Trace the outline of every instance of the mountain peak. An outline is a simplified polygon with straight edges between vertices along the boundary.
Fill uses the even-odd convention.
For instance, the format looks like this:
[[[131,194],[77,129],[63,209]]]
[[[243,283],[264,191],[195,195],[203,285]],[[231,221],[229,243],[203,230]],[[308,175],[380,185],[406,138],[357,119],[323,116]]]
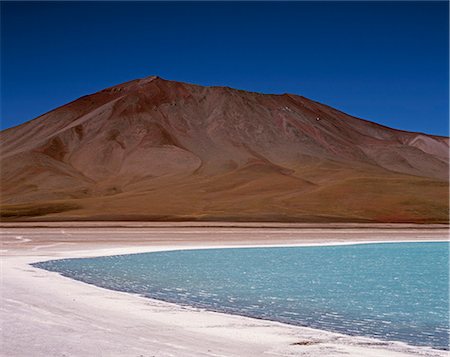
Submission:
[[[144,83],[153,82],[151,81],[158,80],[162,80],[162,78],[158,76],[154,75],[150,75],[152,76],[148,76],[140,79],[138,80]]]

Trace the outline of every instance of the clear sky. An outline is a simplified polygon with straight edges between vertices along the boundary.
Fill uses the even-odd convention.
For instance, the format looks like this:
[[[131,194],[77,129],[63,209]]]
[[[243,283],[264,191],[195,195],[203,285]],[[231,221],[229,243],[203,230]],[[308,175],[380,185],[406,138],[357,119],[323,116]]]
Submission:
[[[448,2],[420,2],[246,2],[185,3],[173,2],[97,2],[93,3],[57,2],[1,2],[1,123],[3,129],[22,123],[79,97],[128,80],[154,75],[169,79],[207,85],[224,85],[236,88],[268,93],[295,93],[330,105],[353,115],[396,128],[448,136],[448,59]]]

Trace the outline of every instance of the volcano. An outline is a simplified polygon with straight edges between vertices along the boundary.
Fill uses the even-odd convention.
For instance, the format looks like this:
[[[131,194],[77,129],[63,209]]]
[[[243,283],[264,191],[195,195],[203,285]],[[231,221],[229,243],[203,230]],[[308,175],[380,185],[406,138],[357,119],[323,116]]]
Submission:
[[[255,93],[224,87],[207,87],[166,80],[154,76],[124,83],[78,99],[28,122],[1,132],[1,220],[58,221],[63,220],[224,221],[331,222],[387,222],[448,223],[448,188],[449,138],[397,130],[351,116],[325,105],[297,95],[289,94],[276,95]]]

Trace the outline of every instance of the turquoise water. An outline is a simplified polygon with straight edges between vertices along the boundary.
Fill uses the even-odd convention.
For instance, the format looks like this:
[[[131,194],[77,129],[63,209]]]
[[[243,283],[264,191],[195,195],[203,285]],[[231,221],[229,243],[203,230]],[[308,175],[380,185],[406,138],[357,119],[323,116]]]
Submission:
[[[33,266],[60,273],[65,276],[109,289],[135,293],[148,297],[218,311],[272,320],[348,334],[366,336],[443,349],[449,348],[449,244],[444,242],[426,243],[400,243],[305,247],[217,249],[174,251],[91,258],[59,260],[37,263]]]

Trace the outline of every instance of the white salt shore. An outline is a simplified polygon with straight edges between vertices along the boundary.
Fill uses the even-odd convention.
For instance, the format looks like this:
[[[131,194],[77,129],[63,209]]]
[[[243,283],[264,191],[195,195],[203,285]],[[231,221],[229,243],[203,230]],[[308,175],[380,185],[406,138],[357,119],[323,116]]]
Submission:
[[[342,229],[282,228],[254,228],[180,227],[110,228],[106,227],[80,228],[44,227],[40,228],[3,226],[2,230],[1,253],[1,356],[205,356],[399,356],[449,356],[448,352],[422,347],[415,347],[396,342],[385,342],[367,338],[350,336],[274,322],[184,307],[125,293],[108,290],[63,277],[58,274],[31,267],[30,263],[55,259],[123,254],[166,250],[216,247],[334,244],[360,243],[388,241],[429,241],[448,240],[448,231],[444,228],[392,228],[388,230],[351,227]]]

